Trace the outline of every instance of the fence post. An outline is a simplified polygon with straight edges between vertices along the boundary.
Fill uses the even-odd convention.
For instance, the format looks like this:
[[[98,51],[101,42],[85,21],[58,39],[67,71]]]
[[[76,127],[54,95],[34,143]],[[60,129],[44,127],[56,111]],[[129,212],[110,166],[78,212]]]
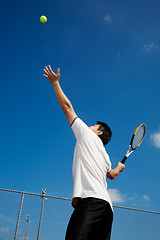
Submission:
[[[28,225],[30,221],[30,214],[27,214],[26,220],[27,224],[26,229],[25,236],[24,240],[26,240],[27,235]]]
[[[18,239],[17,238],[18,229],[20,220],[21,214],[23,203],[24,197],[24,193],[22,193],[21,201],[19,211],[17,222],[16,227],[14,238],[14,240]]]
[[[42,197],[41,195],[42,200],[42,204],[40,218],[38,230],[37,236],[37,240],[39,240],[40,230],[42,218],[42,216],[44,204],[45,199],[46,201],[45,196],[46,189],[41,189],[42,191]]]

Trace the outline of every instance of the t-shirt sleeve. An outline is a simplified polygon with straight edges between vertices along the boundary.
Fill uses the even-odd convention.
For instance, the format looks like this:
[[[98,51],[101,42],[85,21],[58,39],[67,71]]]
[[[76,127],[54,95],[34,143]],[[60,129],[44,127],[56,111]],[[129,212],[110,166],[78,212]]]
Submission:
[[[73,131],[76,138],[76,140],[78,140],[90,131],[89,127],[79,118],[77,116],[73,121],[71,125],[71,127]]]

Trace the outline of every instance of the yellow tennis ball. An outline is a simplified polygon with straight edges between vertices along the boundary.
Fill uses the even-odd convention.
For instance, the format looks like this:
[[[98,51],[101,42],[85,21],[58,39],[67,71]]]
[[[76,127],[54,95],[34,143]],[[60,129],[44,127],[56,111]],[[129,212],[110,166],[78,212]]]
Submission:
[[[46,16],[42,16],[41,15],[40,20],[42,23],[46,23],[47,21],[47,20]]]

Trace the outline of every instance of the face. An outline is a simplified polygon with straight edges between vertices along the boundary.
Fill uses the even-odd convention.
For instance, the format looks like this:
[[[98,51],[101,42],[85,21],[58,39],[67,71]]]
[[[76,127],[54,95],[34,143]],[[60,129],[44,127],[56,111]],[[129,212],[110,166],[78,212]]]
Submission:
[[[99,135],[98,136],[102,134],[103,132],[99,130],[98,130],[100,126],[100,124],[98,124],[88,127],[95,133],[97,134],[95,135]]]

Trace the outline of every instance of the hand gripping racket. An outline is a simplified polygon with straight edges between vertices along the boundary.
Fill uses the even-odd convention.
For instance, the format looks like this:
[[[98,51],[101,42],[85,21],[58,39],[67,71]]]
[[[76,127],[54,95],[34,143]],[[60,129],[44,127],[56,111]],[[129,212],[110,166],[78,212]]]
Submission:
[[[128,149],[125,156],[124,157],[121,162],[122,163],[124,164],[130,154],[136,149],[140,146],[144,138],[146,130],[146,127],[144,123],[143,123],[139,125],[135,130],[131,139],[131,141]]]

